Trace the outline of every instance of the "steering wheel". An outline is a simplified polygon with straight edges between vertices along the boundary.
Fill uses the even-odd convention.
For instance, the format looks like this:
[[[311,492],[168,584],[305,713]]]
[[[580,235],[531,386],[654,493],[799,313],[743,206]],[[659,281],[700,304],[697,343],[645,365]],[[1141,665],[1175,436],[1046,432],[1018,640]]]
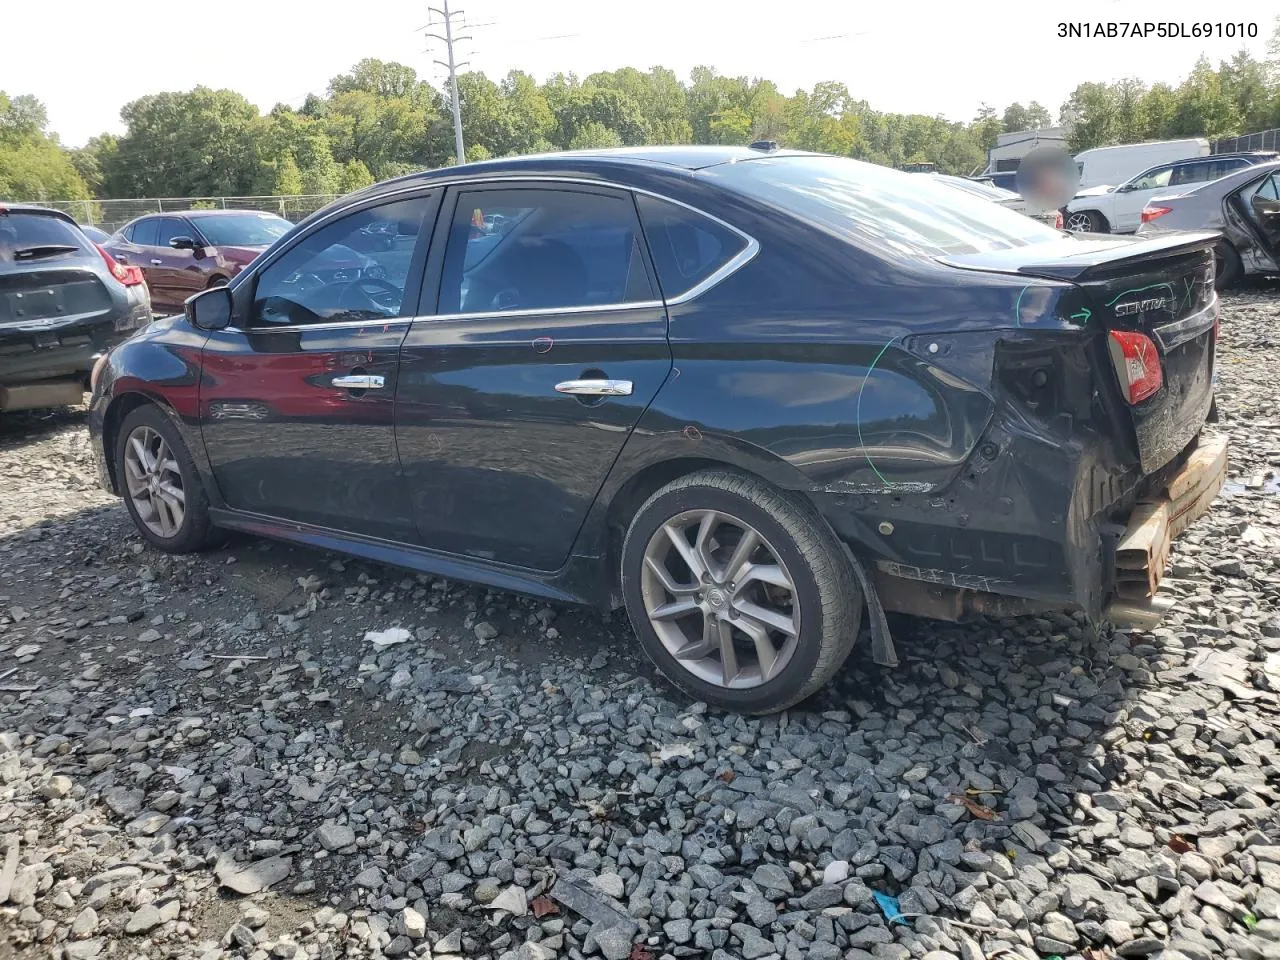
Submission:
[[[403,290],[388,280],[377,277],[362,276],[347,283],[339,296],[339,307],[349,310],[371,309],[380,313],[393,313],[398,311],[403,297]]]

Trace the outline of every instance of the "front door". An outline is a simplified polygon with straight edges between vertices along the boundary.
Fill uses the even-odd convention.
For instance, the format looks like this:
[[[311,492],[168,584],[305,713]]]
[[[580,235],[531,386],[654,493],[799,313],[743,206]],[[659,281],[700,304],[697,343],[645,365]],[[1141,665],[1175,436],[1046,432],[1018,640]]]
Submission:
[[[1120,233],[1131,233],[1137,230],[1141,222],[1141,214],[1148,201],[1157,195],[1168,192],[1174,167],[1165,165],[1148,171],[1126,184],[1113,194],[1112,219],[1112,231]]]
[[[396,454],[393,421],[399,351],[419,297],[427,247],[439,195],[437,191],[356,209],[309,233],[247,274],[235,287],[235,327],[211,334],[204,348],[200,403],[203,436],[218,488],[227,505],[236,510],[387,540],[414,542],[416,529]],[[395,224],[395,242],[385,249],[360,254],[349,244],[353,237],[388,220]]]
[[[194,230],[185,219],[178,217],[163,217],[158,220],[158,230],[155,246],[147,252],[148,276],[153,301],[164,311],[178,312],[187,298],[203,289],[202,274],[197,263],[197,250],[193,247],[174,248],[171,241],[185,239],[194,241]]]
[[[515,186],[453,187],[439,221],[428,276],[439,277],[439,297],[424,297],[423,316],[414,321],[403,350],[396,415],[397,439],[422,543],[433,549],[540,570],[557,570],[566,560],[588,510],[630,432],[672,369],[665,315],[649,266],[632,195],[622,191],[572,185]]]

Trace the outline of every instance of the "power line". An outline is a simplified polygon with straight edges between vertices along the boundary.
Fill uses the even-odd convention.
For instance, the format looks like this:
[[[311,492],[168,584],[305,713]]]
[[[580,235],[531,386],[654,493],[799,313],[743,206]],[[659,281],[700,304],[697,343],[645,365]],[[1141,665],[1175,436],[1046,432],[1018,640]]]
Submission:
[[[444,36],[426,30],[426,36],[439,40],[445,44],[448,62],[438,60],[433,61],[448,70],[450,94],[455,136],[455,143],[457,164],[465,164],[465,156],[457,81],[457,71],[459,67],[466,66],[467,62],[458,62],[455,57],[454,44],[472,38],[468,36],[454,36],[454,17],[461,18],[465,26],[465,12],[461,10],[450,11],[448,0],[442,0],[442,8],[429,7],[429,12],[440,15],[444,26]]]

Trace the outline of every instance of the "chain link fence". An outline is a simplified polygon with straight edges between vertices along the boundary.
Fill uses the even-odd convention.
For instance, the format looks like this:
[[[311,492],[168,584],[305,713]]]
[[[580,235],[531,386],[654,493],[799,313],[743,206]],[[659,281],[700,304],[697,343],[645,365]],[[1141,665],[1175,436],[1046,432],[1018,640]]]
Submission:
[[[1216,140],[1211,143],[1211,150],[1212,154],[1273,150],[1280,151],[1280,128],[1273,128],[1268,130],[1235,137]]]
[[[167,197],[77,201],[47,201],[39,204],[66,212],[80,223],[96,226],[110,234],[135,218],[147,214],[216,209],[240,209],[274,213],[292,222],[296,222],[328,204],[340,195],[329,195],[210,197],[171,198]]]

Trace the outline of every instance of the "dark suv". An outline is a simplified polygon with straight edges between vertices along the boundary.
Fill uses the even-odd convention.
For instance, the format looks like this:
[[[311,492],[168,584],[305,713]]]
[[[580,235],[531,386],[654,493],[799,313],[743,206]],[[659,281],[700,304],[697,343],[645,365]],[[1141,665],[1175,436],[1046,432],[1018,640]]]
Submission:
[[[139,270],[116,263],[86,237],[71,217],[54,210],[33,206],[0,204],[0,411],[81,403],[94,362],[116,343],[149,321],[151,313],[148,289]]]
[[[103,245],[118,262],[139,267],[145,275],[157,312],[178,312],[187,297],[209,287],[225,284],[272,243],[293,228],[290,222],[274,214],[248,210],[212,210],[143,216],[129,223]]]

